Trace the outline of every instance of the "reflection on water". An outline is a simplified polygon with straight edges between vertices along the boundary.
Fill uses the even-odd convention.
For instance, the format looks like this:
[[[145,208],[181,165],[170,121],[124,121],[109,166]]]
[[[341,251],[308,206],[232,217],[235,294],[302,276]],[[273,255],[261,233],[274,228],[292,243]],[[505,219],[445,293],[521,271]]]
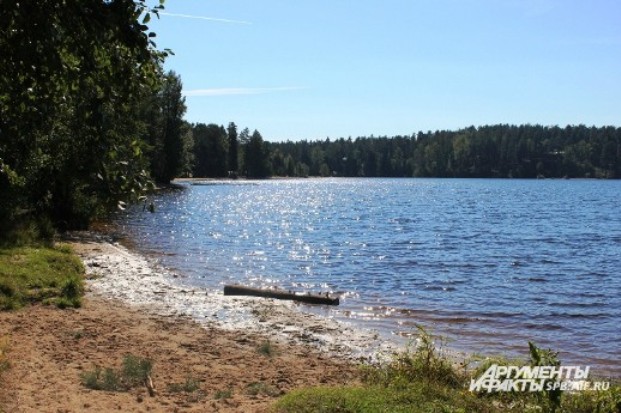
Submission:
[[[481,353],[524,351],[530,338],[542,346],[561,350],[562,361],[588,363],[621,376],[621,299],[621,181],[579,181],[463,180],[313,179],[254,182],[250,185],[198,185],[156,196],[156,214],[144,213],[140,207],[117,219],[143,251],[161,254],[161,262],[184,275],[180,283],[220,290],[224,283],[238,282],[254,286],[275,286],[296,291],[329,291],[343,295],[338,309],[313,309],[327,315],[346,318],[394,335],[407,336],[419,322],[448,337],[454,348]]]

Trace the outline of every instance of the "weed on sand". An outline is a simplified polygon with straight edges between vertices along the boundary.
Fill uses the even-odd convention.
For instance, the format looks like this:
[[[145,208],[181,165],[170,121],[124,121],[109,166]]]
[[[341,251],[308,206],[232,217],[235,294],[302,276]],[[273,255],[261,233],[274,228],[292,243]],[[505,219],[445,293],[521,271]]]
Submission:
[[[92,390],[115,391],[127,391],[135,387],[148,383],[153,368],[153,364],[151,360],[128,354],[123,359],[122,369],[118,370],[109,367],[103,368],[97,366],[92,370],[82,373],[81,378],[82,384],[86,387]]]

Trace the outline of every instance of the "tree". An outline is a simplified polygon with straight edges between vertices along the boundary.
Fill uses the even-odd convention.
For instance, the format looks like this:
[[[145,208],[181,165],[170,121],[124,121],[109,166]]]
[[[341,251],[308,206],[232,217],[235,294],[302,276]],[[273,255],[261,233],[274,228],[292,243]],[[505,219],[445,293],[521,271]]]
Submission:
[[[234,122],[230,122],[227,129],[228,133],[228,170],[236,175],[238,171],[238,150],[237,127]]]
[[[175,72],[170,71],[163,77],[160,88],[149,102],[149,108],[146,121],[149,126],[147,139],[151,146],[149,153],[152,177],[158,182],[167,183],[184,172],[188,170],[187,160],[188,156],[186,152],[189,148],[187,125],[183,118],[186,111],[185,98],[182,94],[182,84],[181,79]]]
[[[250,138],[245,150],[245,164],[248,178],[265,178],[270,176],[270,168],[268,162],[269,153],[261,135],[256,129]]]
[[[200,177],[225,177],[228,175],[227,162],[227,135],[224,127],[216,124],[211,124],[207,125],[200,123],[193,126],[194,148],[195,162],[193,175]]]
[[[145,0],[67,0],[60,2],[53,0],[27,1],[3,0],[0,15],[2,26],[0,33],[0,155],[3,176],[0,199],[20,188],[19,196],[8,205],[0,205],[0,218],[27,214],[38,217],[49,217],[60,227],[85,228],[93,216],[138,194],[147,187],[149,180],[142,136],[145,129],[139,115],[140,103],[157,88],[161,73],[159,68],[167,52],[158,52],[146,23],[162,6],[149,10]]]

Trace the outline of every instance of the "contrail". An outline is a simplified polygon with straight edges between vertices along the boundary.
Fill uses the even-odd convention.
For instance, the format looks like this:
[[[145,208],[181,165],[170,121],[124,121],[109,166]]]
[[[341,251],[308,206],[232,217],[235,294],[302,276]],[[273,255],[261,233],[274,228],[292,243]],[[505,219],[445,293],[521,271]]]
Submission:
[[[267,88],[223,88],[199,89],[189,90],[183,93],[186,96],[220,96],[243,95],[252,95],[283,91],[291,91],[307,89],[303,87],[269,87]]]
[[[227,19],[202,16],[172,13],[166,12],[159,12],[160,15],[164,15],[174,17],[187,18],[205,20],[215,22],[235,24],[242,24],[249,25],[253,23],[247,21]]]

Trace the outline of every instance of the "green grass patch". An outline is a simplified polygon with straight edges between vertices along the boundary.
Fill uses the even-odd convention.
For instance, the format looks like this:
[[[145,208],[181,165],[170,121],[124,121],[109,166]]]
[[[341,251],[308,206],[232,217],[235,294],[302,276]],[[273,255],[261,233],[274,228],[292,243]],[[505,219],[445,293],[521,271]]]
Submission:
[[[430,385],[413,382],[410,386],[397,388],[371,385],[360,387],[343,387],[333,388],[323,387],[299,390],[294,391],[282,397],[278,402],[274,411],[280,413],[288,412],[307,413],[334,413],[339,412],[346,413],[405,412],[409,413],[420,412],[464,412],[485,411],[485,403],[479,400],[474,396],[436,385]]]
[[[66,244],[54,247],[44,246],[10,247],[0,248],[0,310],[9,310],[19,308],[29,303],[40,302],[48,304],[54,304],[62,308],[69,307],[80,307],[84,289],[83,280],[84,268],[81,261]]]

